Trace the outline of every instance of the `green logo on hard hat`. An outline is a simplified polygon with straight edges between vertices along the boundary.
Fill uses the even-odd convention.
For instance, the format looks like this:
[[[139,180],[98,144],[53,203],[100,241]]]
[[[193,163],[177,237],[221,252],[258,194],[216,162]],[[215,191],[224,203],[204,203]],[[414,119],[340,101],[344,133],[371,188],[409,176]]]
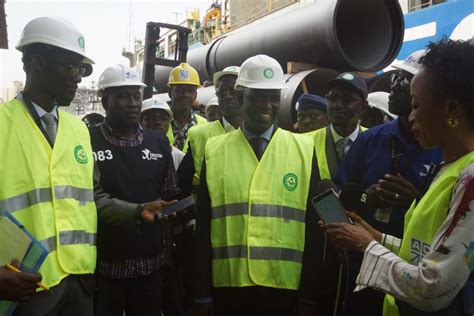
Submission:
[[[354,80],[355,76],[354,78],[354,75],[350,74],[344,74],[342,78],[346,80]]]
[[[284,188],[291,192],[292,191],[293,191],[297,188],[298,184],[298,178],[295,174],[291,173],[288,173],[284,176],[283,181]]]
[[[79,37],[78,39],[78,43],[81,48],[84,48],[85,46],[85,41],[83,37]]]
[[[88,158],[86,153],[82,145],[79,145],[74,148],[74,155],[77,162],[81,164],[87,164],[88,162]]]
[[[270,79],[272,79],[274,76],[274,72],[271,68],[267,68],[264,70],[264,74],[265,78]]]

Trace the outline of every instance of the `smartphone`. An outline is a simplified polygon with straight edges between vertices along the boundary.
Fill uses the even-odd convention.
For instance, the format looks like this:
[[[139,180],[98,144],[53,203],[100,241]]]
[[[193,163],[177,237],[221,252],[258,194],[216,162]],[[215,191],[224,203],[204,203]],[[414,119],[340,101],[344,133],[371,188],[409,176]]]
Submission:
[[[321,194],[317,196],[312,199],[312,203],[316,210],[319,216],[324,222],[329,223],[347,223],[352,224],[351,220],[346,214],[345,209],[337,197],[336,192],[332,189],[328,189]]]
[[[180,200],[176,203],[172,205],[164,207],[162,211],[155,216],[155,221],[159,220],[170,214],[182,211],[195,204],[195,202],[192,196],[189,196],[185,198]]]

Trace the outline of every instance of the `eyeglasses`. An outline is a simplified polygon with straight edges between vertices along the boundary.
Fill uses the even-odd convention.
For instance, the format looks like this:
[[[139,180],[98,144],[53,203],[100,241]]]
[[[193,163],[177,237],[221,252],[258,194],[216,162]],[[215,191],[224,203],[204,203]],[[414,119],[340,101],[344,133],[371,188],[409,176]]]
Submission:
[[[52,62],[65,68],[66,68],[70,76],[73,78],[80,76],[81,78],[86,74],[87,70],[82,64],[78,64],[62,63],[50,57],[46,57],[48,61]]]
[[[237,93],[235,90],[231,89],[220,89],[214,94],[219,97],[223,97],[227,95],[232,96],[230,97],[234,97],[238,94]]]
[[[348,105],[356,101],[362,101],[362,99],[360,98],[354,97],[353,95],[345,93],[330,93],[332,94],[328,94],[325,96],[326,100],[330,103],[335,103],[338,101],[345,105]]]
[[[405,88],[409,87],[410,85],[410,80],[404,75],[400,73],[395,73],[391,75],[390,79],[390,83],[391,87],[392,87],[398,84],[400,87]]]

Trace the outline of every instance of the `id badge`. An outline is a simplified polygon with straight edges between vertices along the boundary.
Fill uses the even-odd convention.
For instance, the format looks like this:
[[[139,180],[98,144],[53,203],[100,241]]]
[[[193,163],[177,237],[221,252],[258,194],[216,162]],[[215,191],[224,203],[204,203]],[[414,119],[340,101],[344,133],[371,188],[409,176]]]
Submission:
[[[374,219],[380,222],[385,223],[389,223],[392,211],[392,208],[384,208],[382,209],[377,209],[374,215]]]

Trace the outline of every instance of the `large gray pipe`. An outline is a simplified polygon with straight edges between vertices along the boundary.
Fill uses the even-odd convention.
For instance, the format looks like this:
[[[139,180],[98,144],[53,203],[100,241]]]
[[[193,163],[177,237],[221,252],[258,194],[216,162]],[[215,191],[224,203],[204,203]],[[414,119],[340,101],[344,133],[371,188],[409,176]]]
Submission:
[[[244,60],[256,54],[266,54],[278,60],[285,71],[289,61],[314,64],[323,67],[333,68],[340,71],[349,71],[353,70],[370,72],[382,69],[389,65],[397,55],[403,41],[404,28],[403,15],[398,2],[394,0],[321,0],[302,6],[272,19],[257,23],[229,35],[218,38],[211,44],[189,51],[188,62],[199,71],[201,82],[212,79],[213,73],[231,65],[241,65]],[[160,92],[168,91],[166,85],[171,68],[159,65],[155,72],[156,89]]]

